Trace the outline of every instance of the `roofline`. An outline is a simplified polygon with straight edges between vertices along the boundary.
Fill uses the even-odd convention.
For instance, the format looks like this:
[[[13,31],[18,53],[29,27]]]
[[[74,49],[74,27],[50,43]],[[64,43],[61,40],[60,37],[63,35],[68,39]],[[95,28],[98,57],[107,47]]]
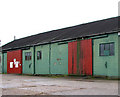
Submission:
[[[2,49],[2,51],[7,51],[15,49],[19,49],[22,48],[35,46],[49,44],[59,42],[72,40],[86,38],[87,37],[91,37],[100,35],[109,34],[116,33],[120,31],[120,29],[111,31],[107,32],[103,32],[105,33],[101,32],[103,33],[89,35],[77,37],[64,39],[60,40],[51,41],[47,42],[40,43],[28,45],[23,46],[19,47],[10,48],[6,49]]]
[[[56,31],[70,28],[82,25],[84,25],[88,24],[102,21],[114,18],[116,18],[120,17],[120,16],[114,16],[116,17],[112,17],[104,19],[97,20],[90,22],[88,22],[76,25],[67,27],[65,27],[58,29],[46,31],[42,32],[37,34],[31,35],[17,39],[15,40],[18,40],[26,38],[33,36],[36,36],[37,35],[46,33]],[[11,42],[14,41],[13,39]],[[7,42],[5,45],[8,44]],[[9,41],[9,43],[10,43],[10,42]],[[4,45],[3,44],[3,46],[4,46]]]

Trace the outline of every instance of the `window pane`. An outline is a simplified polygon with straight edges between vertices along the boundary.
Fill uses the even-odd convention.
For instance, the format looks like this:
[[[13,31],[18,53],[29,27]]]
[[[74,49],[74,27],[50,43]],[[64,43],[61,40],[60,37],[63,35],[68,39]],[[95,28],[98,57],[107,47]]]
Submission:
[[[39,51],[37,51],[37,60],[39,60]]]
[[[109,44],[105,44],[105,50],[109,50]]]
[[[42,54],[41,51],[37,51],[37,60],[40,60],[42,58]]]
[[[100,44],[100,56],[104,56],[104,44]]]
[[[37,54],[37,58],[39,61],[39,59],[40,54],[38,50]]]
[[[109,56],[110,55],[110,51],[108,50],[104,50],[104,56]]]
[[[27,56],[25,56],[25,60],[27,60]]]
[[[31,52],[29,53],[30,57],[29,55],[31,61],[32,52],[31,54]]]
[[[30,56],[29,53],[29,51],[27,56],[28,60],[30,59],[29,56]]]
[[[32,53],[30,52],[26,52],[25,55],[25,60],[31,60],[32,56]]]
[[[42,58],[42,54],[40,50],[40,60]]]
[[[110,55],[114,55],[114,43],[111,43],[110,46]]]
[[[25,60],[27,60],[27,53],[25,53]]]

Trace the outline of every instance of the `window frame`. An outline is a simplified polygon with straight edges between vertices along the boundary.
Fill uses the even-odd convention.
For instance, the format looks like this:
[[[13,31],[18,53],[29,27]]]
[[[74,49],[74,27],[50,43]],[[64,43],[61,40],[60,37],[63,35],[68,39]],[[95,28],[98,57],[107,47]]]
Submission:
[[[99,44],[99,56],[115,56],[115,43],[114,42],[110,42],[110,43],[103,43]],[[105,45],[104,46],[103,54],[101,54],[101,45]],[[113,54],[111,54],[111,49],[110,44],[113,44]],[[105,46],[108,44],[109,44],[109,48],[110,49],[106,50]],[[109,55],[105,54],[105,50],[106,52],[109,51],[109,54],[107,54]]]
[[[28,61],[32,59],[32,52],[25,52],[25,61]]]

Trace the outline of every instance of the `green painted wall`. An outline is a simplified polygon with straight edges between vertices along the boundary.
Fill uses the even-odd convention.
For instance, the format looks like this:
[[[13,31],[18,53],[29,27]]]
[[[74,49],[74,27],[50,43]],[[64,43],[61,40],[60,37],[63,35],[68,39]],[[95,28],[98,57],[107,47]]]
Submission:
[[[119,79],[120,77],[120,35],[118,38],[118,67]]]
[[[50,73],[53,74],[68,74],[68,44],[67,43],[63,44],[65,43],[62,44],[58,43],[53,43],[55,44],[51,44],[51,55],[50,64],[51,62],[50,67]]]
[[[49,74],[49,60],[50,62],[49,57],[50,52],[49,54],[50,46],[49,48],[50,44],[46,45],[42,45],[38,46],[35,47],[35,74]],[[42,55],[42,57],[39,61],[37,58],[37,51],[41,51]]]
[[[2,73],[7,73],[7,53],[3,53],[2,56]]]
[[[0,51],[0,73],[2,73],[2,53]]]
[[[118,76],[118,34],[109,34],[108,37],[103,38],[93,39],[93,74],[96,75],[112,76]],[[114,42],[115,44],[115,51],[114,49],[115,55],[113,56],[99,56],[99,45],[102,43],[111,43],[109,42]],[[105,64],[107,61],[107,68],[105,68]]]
[[[29,50],[23,50],[22,53],[22,73],[25,74],[34,74],[34,48],[32,47],[31,46]],[[27,52],[31,52],[32,54],[31,60],[25,60],[25,53]]]

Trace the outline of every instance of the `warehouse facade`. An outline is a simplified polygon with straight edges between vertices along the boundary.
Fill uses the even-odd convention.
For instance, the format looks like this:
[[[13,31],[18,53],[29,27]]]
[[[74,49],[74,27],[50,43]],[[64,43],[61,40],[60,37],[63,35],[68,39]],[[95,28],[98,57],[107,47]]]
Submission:
[[[113,17],[115,18],[111,18],[103,20],[93,22],[79,25],[75,26],[47,32],[38,34],[15,40],[7,44],[2,47],[2,72],[5,73],[26,74],[57,74],[76,75],[82,75],[101,76],[118,77],[119,73],[119,61],[120,51],[119,53],[120,48],[119,41],[120,41],[119,34],[119,28],[118,23],[119,17]]]

